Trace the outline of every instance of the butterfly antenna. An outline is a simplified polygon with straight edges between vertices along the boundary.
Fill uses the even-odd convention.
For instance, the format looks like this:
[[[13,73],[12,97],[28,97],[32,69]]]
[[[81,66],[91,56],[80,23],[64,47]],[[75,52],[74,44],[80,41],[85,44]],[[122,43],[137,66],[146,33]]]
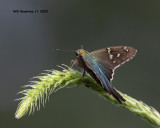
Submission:
[[[61,51],[70,52],[74,52],[76,50],[66,50],[55,48],[57,49],[52,49],[55,51]]]

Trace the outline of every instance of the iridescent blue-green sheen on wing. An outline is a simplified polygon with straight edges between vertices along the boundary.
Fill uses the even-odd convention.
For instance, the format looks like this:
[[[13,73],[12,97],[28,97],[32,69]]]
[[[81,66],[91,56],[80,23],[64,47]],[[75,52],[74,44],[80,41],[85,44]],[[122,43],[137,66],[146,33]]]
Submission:
[[[107,77],[108,74],[111,73],[109,69],[104,68],[101,64],[96,61],[93,56],[89,54],[85,54],[83,58],[85,59],[85,60],[89,65],[92,70],[95,74],[99,80],[101,85],[109,94],[113,95],[113,97],[115,97],[121,104],[121,100],[124,101],[125,101],[121,95],[117,92],[116,91],[113,87],[111,83]]]

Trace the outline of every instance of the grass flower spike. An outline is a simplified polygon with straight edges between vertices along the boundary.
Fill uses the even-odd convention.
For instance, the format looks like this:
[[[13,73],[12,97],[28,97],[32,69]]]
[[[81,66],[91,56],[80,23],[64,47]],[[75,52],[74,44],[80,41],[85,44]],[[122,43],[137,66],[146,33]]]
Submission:
[[[124,94],[117,90],[125,99],[126,101],[122,103],[124,104],[119,104],[117,100],[111,95],[110,95],[104,91],[104,89],[88,74],[87,74],[83,77],[82,78],[82,73],[76,70],[70,68],[64,65],[61,67],[63,71],[53,70],[49,70],[48,73],[45,73],[40,76],[34,77],[35,78],[39,80],[31,81],[29,85],[25,85],[26,89],[18,93],[20,93],[24,95],[24,96],[17,100],[20,100],[15,116],[18,119],[28,113],[29,114],[33,113],[36,110],[40,110],[41,103],[44,107],[45,104],[49,99],[50,94],[54,93],[58,90],[63,88],[72,86],[73,87],[79,85],[88,87],[93,90],[106,99],[108,99],[119,106],[125,108],[149,122],[152,126],[156,127],[160,127],[160,115],[158,111],[142,102],[135,99],[125,94]]]

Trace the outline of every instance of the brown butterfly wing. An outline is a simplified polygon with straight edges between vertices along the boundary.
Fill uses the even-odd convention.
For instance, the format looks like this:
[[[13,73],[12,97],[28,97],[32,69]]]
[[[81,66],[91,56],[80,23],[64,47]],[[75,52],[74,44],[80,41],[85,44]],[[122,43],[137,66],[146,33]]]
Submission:
[[[104,67],[105,73],[106,75],[110,80],[111,81],[113,77],[114,71],[115,69],[131,59],[136,55],[137,50],[134,48],[126,46],[112,46],[114,47],[110,47],[97,50],[90,53],[96,60],[99,63]]]

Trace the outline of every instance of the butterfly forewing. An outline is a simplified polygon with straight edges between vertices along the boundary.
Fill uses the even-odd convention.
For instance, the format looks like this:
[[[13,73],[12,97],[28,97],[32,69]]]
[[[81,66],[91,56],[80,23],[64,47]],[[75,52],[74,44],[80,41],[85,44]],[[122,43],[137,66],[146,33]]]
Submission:
[[[105,72],[108,77],[110,80],[111,81],[113,76],[114,70],[115,69],[121,65],[128,61],[134,57],[137,51],[137,50],[131,47],[125,46],[113,46],[115,47],[102,48],[104,49],[97,50],[90,53],[96,60],[99,63],[105,68],[106,68],[106,72]]]
[[[105,48],[91,52],[91,54],[95,57],[97,61],[107,68],[112,69],[114,69],[123,64],[131,59],[135,56],[137,50],[131,47],[123,46],[114,46],[116,47],[111,47]]]

